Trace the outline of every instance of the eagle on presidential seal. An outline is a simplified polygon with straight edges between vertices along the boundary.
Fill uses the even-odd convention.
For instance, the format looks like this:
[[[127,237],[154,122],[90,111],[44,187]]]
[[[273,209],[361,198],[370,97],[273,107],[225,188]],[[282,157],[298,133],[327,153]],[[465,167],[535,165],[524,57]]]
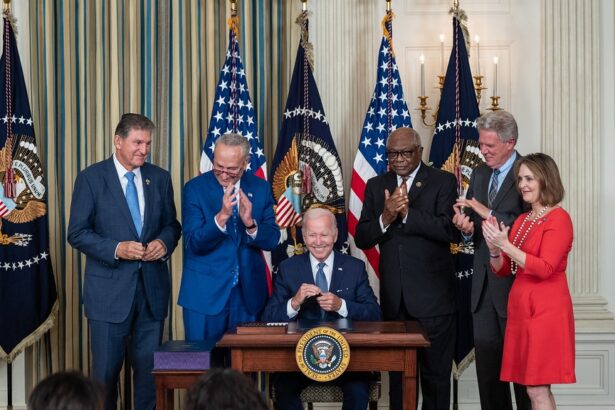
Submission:
[[[332,366],[337,359],[337,355],[333,355],[334,347],[331,343],[325,340],[321,340],[319,341],[315,341],[311,346],[313,355],[311,355],[310,360],[313,365],[317,365],[320,369],[325,369]]]
[[[335,149],[321,138],[307,133],[295,133],[290,146],[274,173],[272,180],[272,189],[275,200],[276,221],[281,229],[290,228],[292,243],[288,251],[289,256],[294,253],[303,253],[302,244],[297,242],[296,226],[300,225],[302,214],[311,207],[323,207],[328,209],[336,215],[345,213],[343,180],[341,162]],[[288,233],[284,233],[282,239],[288,238]]]
[[[30,222],[45,215],[47,211],[46,204],[44,200],[46,189],[43,183],[43,171],[33,136],[12,136],[6,140],[5,146],[0,150],[0,182],[0,210],[0,245],[6,245],[27,246],[32,238],[32,234],[16,233],[9,235],[2,232],[2,219],[15,224],[22,224]]]

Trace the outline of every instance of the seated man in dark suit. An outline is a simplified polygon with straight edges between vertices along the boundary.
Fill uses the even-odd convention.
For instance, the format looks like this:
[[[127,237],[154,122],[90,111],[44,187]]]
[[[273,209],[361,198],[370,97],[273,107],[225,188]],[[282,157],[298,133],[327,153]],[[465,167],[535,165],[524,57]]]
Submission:
[[[302,230],[303,238],[309,253],[295,256],[281,263],[274,285],[273,294],[266,307],[262,317],[262,321],[275,322],[290,321],[304,318],[331,321],[342,318],[360,321],[381,320],[380,309],[368,279],[364,263],[356,258],[332,251],[337,238],[337,228],[335,216],[330,211],[323,208],[313,208],[304,213]],[[311,381],[300,373],[279,373],[274,381],[276,392],[278,408],[288,410],[303,408],[299,398],[300,393]],[[340,386],[344,394],[343,410],[358,409],[365,410],[368,403],[369,375],[362,373],[346,373],[332,383]]]

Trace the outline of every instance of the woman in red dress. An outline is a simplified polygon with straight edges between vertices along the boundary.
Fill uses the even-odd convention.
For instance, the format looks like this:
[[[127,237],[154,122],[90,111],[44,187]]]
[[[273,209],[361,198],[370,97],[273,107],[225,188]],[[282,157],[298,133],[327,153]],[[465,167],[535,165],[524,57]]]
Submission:
[[[564,190],[556,163],[547,154],[537,153],[522,157],[515,166],[519,190],[525,202],[531,204],[531,211],[519,216],[510,229],[491,217],[482,223],[483,233],[490,251],[492,270],[499,275],[516,275],[509,297],[501,374],[500,379],[525,385],[534,410],[557,408],[549,385],[556,383],[575,383],[575,336],[572,304],[565,274],[567,262],[573,239],[573,229],[570,215],[559,205],[564,195]]]

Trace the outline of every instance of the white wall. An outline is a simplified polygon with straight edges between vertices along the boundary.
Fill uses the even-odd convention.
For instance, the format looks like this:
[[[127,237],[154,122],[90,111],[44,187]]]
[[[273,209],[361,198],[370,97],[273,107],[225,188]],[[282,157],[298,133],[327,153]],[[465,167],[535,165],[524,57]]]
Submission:
[[[602,143],[603,149],[601,158],[602,168],[602,194],[600,198],[601,211],[600,216],[601,225],[600,238],[601,248],[599,252],[599,263],[601,275],[600,293],[609,301],[607,307],[611,312],[615,312],[615,255],[613,251],[615,247],[615,183],[614,179],[615,173],[615,65],[614,61],[615,47],[615,34],[614,30],[615,10],[613,2],[609,0],[601,0],[601,47],[602,55],[601,68],[602,102],[601,112],[602,124]]]

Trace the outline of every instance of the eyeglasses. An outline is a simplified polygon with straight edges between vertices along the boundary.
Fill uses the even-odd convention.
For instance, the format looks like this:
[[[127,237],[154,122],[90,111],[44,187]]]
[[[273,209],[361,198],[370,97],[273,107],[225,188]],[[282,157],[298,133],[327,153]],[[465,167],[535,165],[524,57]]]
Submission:
[[[213,169],[214,175],[219,176],[225,173],[231,178],[236,178],[240,175],[242,171],[242,167],[233,167],[227,168],[219,167],[214,165]]]
[[[395,160],[401,156],[401,157],[405,159],[409,159],[413,157],[422,147],[418,147],[412,150],[396,151],[387,151],[387,155],[390,161],[391,160]]]

